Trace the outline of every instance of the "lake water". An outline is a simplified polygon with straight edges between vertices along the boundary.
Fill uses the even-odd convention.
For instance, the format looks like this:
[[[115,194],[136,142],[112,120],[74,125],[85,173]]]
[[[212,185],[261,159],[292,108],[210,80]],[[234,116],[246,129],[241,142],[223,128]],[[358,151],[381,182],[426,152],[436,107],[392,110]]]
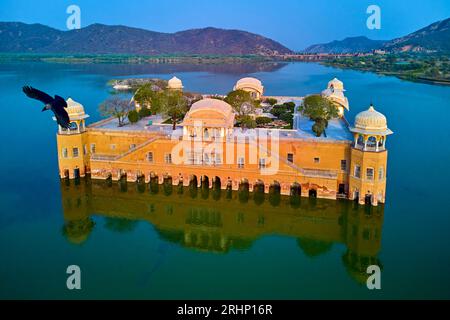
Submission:
[[[0,130],[4,143],[2,147],[0,197],[0,298],[158,298],[162,299],[219,298],[272,298],[276,299],[343,298],[379,299],[384,298],[450,298],[450,213],[447,190],[450,173],[447,169],[450,158],[450,87],[414,83],[367,73],[334,69],[315,64],[171,65],[86,65],[34,63],[0,64],[0,97],[2,117]],[[108,80],[119,77],[146,76],[168,79],[174,75],[181,78],[187,91],[227,93],[239,77],[251,75],[261,79],[268,95],[302,95],[321,91],[332,78],[337,77],[345,83],[351,111],[346,115],[350,122],[373,101],[376,108],[387,116],[389,127],[396,133],[388,139],[388,159],[387,205],[368,211],[349,202],[301,199],[299,203],[283,197],[279,199],[213,191],[169,190],[160,185],[157,193],[139,189],[135,184],[109,186],[82,180],[78,185],[61,182],[58,176],[56,146],[56,126],[49,113],[40,112],[42,106],[26,98],[20,90],[26,83],[50,93],[70,97],[83,104],[92,122],[100,119],[97,105],[109,95]],[[382,265],[382,290],[370,291],[365,285],[364,265],[374,263]],[[73,264],[80,266],[82,273],[82,291],[69,291],[66,287],[66,267]]]

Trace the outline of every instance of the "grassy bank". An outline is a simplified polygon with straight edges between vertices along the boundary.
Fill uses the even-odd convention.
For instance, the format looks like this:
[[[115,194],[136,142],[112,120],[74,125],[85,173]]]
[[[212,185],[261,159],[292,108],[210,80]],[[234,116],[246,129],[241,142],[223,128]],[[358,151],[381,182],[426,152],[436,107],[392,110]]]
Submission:
[[[438,55],[422,54],[391,54],[389,55],[377,55],[357,57],[352,57],[338,58],[322,62],[325,65],[345,69],[351,69],[369,72],[391,76],[395,76],[404,80],[446,85],[450,85],[450,56],[442,54]]]

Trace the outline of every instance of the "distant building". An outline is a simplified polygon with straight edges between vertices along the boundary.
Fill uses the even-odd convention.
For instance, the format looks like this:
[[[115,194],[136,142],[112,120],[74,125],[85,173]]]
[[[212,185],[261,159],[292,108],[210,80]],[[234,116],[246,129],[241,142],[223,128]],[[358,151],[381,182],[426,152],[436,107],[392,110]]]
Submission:
[[[387,54],[387,51],[385,50],[379,49],[375,49],[373,53],[379,55],[383,55]]]
[[[323,96],[329,99],[334,103],[335,103],[338,108],[340,117],[344,116],[344,112],[345,110],[349,111],[349,103],[347,98],[346,98],[344,93],[345,91],[343,82],[339,80],[335,78],[329,82],[327,88],[327,89],[322,92],[322,96]]]
[[[217,99],[206,98],[193,104],[181,123],[172,131],[172,125],[154,122],[149,118],[142,119],[136,123],[118,127],[117,119],[109,118],[85,127],[85,120],[89,117],[81,104],[69,99],[67,109],[71,122],[70,130],[59,127],[57,136],[59,171],[61,178],[72,179],[90,174],[93,179],[105,179],[134,181],[156,179],[160,183],[167,180],[176,185],[211,187],[215,185],[235,190],[261,190],[267,193],[271,190],[286,195],[335,199],[339,198],[358,199],[359,203],[376,205],[385,202],[387,163],[386,137],[393,132],[388,129],[386,117],[372,107],[356,116],[354,126],[349,126],[344,116],[329,121],[325,136],[316,137],[312,130],[313,122],[296,110],[294,129],[266,129],[244,130],[235,126],[235,115],[231,106],[225,102]],[[341,81],[334,79],[328,85],[328,89],[338,108],[348,109],[347,100],[335,94],[345,92]],[[262,95],[262,86],[256,86],[257,91]],[[174,89],[180,88],[181,80]],[[278,97],[279,102],[287,97]]]
[[[182,81],[178,78],[174,76],[174,77],[169,80],[168,83],[167,89],[172,90],[177,90],[182,91],[184,87],[183,86]]]
[[[251,77],[248,77],[238,80],[233,90],[243,90],[251,93],[251,96],[255,99],[261,99],[264,93],[264,88],[260,80]]]

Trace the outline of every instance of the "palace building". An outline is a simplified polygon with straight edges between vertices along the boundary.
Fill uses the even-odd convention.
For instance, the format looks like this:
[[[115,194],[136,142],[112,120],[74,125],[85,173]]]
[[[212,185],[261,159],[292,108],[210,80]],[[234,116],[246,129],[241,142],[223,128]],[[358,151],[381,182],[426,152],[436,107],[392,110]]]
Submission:
[[[238,80],[233,89],[234,90],[242,90],[246,91],[250,93],[254,99],[261,99],[261,96],[262,98],[264,92],[264,88],[260,80],[259,80],[255,78],[248,77]]]
[[[235,126],[235,113],[230,105],[218,99],[205,98],[193,104],[181,123],[173,130],[172,125],[162,123],[166,120],[157,115],[142,119],[136,123],[119,127],[116,118],[105,119],[87,126],[84,121],[89,117],[81,104],[69,99],[67,109],[72,123],[69,129],[58,128],[57,138],[60,178],[74,179],[89,174],[94,179],[104,179],[163,183],[168,181],[172,184],[208,188],[218,186],[223,189],[241,190],[332,199],[344,198],[358,201],[362,204],[378,205],[385,202],[387,163],[386,137],[393,132],[387,128],[387,119],[372,106],[357,115],[353,125],[349,125],[343,114],[349,107],[342,82],[334,78],[328,85],[327,91],[322,93],[343,110],[339,118],[330,120],[326,132],[326,136],[316,137],[312,131],[313,122],[295,109],[293,129],[243,129]],[[254,90],[255,98],[263,98],[263,86],[259,80],[255,81],[245,78],[237,82],[235,89]],[[183,90],[181,80],[174,78],[169,82],[170,89]],[[289,97],[290,101],[300,104],[303,97]],[[279,101],[286,101],[288,97],[277,97]]]

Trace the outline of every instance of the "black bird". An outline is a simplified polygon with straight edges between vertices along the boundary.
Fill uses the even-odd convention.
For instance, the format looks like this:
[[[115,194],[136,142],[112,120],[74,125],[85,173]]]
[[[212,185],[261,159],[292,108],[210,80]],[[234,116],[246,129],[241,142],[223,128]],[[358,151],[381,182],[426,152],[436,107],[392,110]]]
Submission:
[[[30,86],[23,86],[23,92],[30,98],[38,100],[44,103],[45,105],[41,112],[48,110],[52,110],[56,118],[58,124],[62,127],[68,129],[70,126],[70,121],[69,116],[66,110],[67,106],[65,99],[57,95],[53,98],[49,95],[45,93]]]

